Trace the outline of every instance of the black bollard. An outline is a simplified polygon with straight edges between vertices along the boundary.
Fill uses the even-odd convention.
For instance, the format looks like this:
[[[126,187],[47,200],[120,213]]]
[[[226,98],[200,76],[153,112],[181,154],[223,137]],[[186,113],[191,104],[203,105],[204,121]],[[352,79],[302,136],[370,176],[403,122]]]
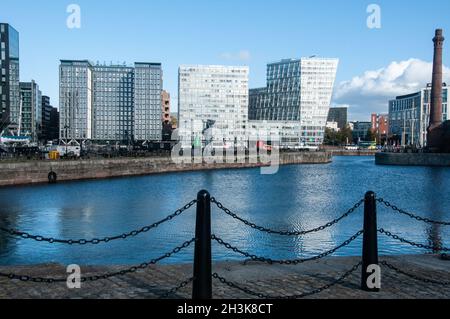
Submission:
[[[363,240],[362,263],[362,267],[361,286],[362,290],[373,292],[378,292],[380,288],[370,288],[367,284],[367,280],[371,274],[367,271],[369,266],[374,265],[378,265],[378,251],[377,232],[378,234],[377,225],[376,200],[376,196],[374,192],[367,192],[365,196],[364,217],[364,235]]]
[[[194,300],[205,300],[212,299],[212,264],[211,241],[211,201],[210,194],[204,190],[198,193],[197,202],[196,231],[196,237],[194,259],[194,274],[192,298]]]

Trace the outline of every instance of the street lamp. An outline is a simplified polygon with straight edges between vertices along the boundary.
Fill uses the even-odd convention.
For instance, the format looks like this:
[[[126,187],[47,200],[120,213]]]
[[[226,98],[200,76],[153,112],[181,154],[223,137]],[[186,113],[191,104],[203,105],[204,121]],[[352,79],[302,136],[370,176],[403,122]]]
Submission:
[[[68,152],[68,130],[70,127],[69,125],[65,125],[64,127],[65,131],[66,143],[66,149],[65,156],[67,156]]]

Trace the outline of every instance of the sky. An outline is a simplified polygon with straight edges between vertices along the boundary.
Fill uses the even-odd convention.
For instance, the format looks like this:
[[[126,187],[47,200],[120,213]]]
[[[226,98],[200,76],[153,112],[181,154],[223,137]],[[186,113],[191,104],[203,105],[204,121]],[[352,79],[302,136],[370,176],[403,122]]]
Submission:
[[[332,105],[348,105],[350,120],[369,120],[369,114],[387,112],[389,100],[398,95],[413,93],[431,81],[431,63],[433,55],[432,39],[436,28],[450,29],[450,0],[419,1],[415,0],[346,0],[342,1],[328,0],[305,1],[301,0],[107,0],[0,0],[0,22],[9,23],[20,32],[20,81],[36,80],[44,94],[51,96],[53,106],[58,106],[58,68],[60,59],[85,59],[107,63],[162,62],[164,74],[164,88],[171,92],[173,109],[177,105],[178,65],[186,64],[248,65],[250,69],[250,88],[266,86],[266,64],[280,59],[307,57],[313,55],[340,59],[333,97]],[[70,4],[77,4],[81,10],[79,28],[68,28],[67,20],[70,15],[66,10]],[[380,28],[369,28],[367,21],[374,13],[366,11],[370,4],[377,4],[380,10]],[[444,64],[450,65],[450,50],[444,50]],[[450,82],[450,69],[445,68],[444,78]]]

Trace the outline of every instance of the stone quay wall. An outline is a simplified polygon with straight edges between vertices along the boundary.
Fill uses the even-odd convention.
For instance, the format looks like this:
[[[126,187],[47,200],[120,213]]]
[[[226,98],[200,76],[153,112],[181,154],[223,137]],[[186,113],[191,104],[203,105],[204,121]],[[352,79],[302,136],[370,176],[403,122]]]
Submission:
[[[450,167],[450,154],[438,153],[378,153],[375,158],[377,166],[378,165],[409,166],[420,166],[443,167]]]
[[[168,157],[150,157],[147,158],[92,159],[90,160],[58,161],[1,162],[0,163],[0,186],[26,185],[27,184],[48,183],[48,176],[51,171],[56,173],[58,182],[63,181],[84,180],[146,175],[175,172],[227,169],[250,168],[268,166],[257,161],[256,157],[237,158],[242,161],[235,163],[189,163],[179,164],[175,163]],[[302,153],[284,153],[280,154],[279,165],[302,164],[326,164],[332,162],[332,157],[331,153],[325,152],[306,152]],[[239,163],[244,160],[246,163]]]

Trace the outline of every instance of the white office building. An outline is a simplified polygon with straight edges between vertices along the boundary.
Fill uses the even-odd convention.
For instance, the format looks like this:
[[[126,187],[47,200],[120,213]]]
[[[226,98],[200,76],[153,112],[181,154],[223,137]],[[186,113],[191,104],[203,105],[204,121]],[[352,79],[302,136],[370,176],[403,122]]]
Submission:
[[[249,118],[251,125],[262,127],[267,123],[269,128],[274,126],[269,123],[282,122],[277,126],[285,127],[287,133],[280,132],[289,140],[288,146],[306,145],[311,146],[320,146],[323,142],[339,59],[310,57],[298,59],[285,59],[278,62],[267,64],[267,87],[250,90]],[[254,122],[267,121],[258,124]]]
[[[161,108],[162,76],[161,63],[136,63],[132,66],[120,65],[94,65],[86,60],[80,61],[62,60],[60,67],[60,138],[66,140],[125,141],[160,141],[162,137]]]
[[[225,140],[230,143],[243,141],[248,127],[248,89],[249,67],[205,65],[184,65],[179,67],[179,96],[178,101],[179,137],[185,147],[189,147],[196,140],[200,140],[205,129],[212,128],[222,133]]]
[[[426,147],[427,133],[430,117],[431,89],[431,84],[428,84],[427,87],[415,93],[396,97],[396,99],[389,101],[389,130],[391,137],[395,135],[402,145],[412,145],[420,147]],[[443,103],[442,107],[443,121],[449,120],[448,113],[448,87],[444,82],[443,89]]]

